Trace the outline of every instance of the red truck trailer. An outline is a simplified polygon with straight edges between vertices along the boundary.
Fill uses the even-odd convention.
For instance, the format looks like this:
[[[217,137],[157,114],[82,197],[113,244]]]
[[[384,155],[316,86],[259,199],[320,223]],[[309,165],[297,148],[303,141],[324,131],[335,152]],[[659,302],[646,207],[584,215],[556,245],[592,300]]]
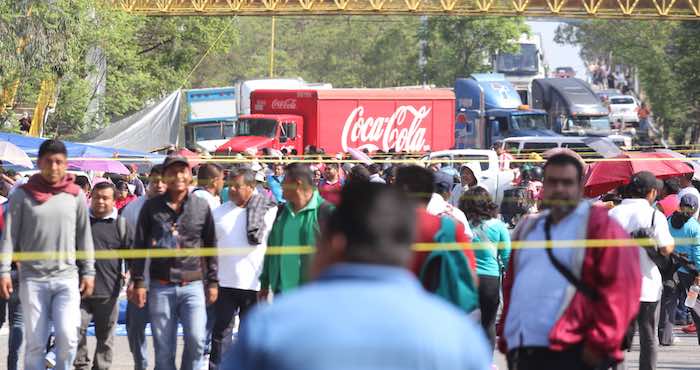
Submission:
[[[215,150],[220,154],[244,152],[249,149],[260,150],[264,148],[302,152],[304,147],[311,145],[324,149],[326,153],[346,152],[349,148],[364,149],[371,151],[422,152],[449,149],[454,146],[454,135],[455,99],[452,91],[444,89],[331,89],[327,90],[256,90],[251,95],[251,114],[239,116],[234,131],[234,137]]]

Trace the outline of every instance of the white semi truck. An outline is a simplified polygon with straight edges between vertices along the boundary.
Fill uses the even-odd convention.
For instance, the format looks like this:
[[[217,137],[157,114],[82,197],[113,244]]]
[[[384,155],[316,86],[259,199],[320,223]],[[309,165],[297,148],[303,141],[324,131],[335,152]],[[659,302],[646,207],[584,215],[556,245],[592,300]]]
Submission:
[[[548,73],[548,66],[544,55],[542,39],[540,34],[522,34],[518,41],[519,50],[514,53],[499,52],[493,58],[492,67],[495,72],[504,74],[509,82],[514,85],[524,104],[530,104],[531,98],[531,83],[533,79],[540,78],[546,78]]]

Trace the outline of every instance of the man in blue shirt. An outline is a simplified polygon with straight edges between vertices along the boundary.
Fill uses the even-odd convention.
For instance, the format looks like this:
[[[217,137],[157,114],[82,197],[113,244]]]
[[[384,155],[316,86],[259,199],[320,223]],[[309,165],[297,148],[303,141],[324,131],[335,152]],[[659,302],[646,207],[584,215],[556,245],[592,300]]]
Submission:
[[[411,245],[414,237],[415,211],[409,201],[395,190],[379,183],[353,183],[344,188],[339,206],[323,225],[311,274],[315,281],[293,292],[280,296],[271,306],[259,306],[251,312],[241,329],[239,339],[227,353],[221,365],[221,369],[295,370],[362,369],[432,369],[449,370],[490,369],[490,351],[482,331],[455,307],[426,292],[407,269],[412,257]]]

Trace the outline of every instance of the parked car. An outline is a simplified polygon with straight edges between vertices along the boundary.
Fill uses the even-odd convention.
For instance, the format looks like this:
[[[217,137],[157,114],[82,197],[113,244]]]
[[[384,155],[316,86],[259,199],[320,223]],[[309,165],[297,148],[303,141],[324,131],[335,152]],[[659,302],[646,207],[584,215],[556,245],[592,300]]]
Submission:
[[[568,66],[564,66],[562,67],[557,67],[555,71],[555,77],[562,78],[572,78],[576,76],[576,72],[575,71],[572,67]]]
[[[600,90],[596,92],[596,96],[601,100],[601,102],[607,99],[609,99],[609,97],[619,95],[623,95],[621,91],[617,89],[606,89],[604,90]]]
[[[506,150],[514,155],[523,154],[534,152],[541,153],[554,148],[568,148],[580,153],[583,157],[613,157],[621,152],[620,146],[614,140],[608,137],[536,137],[519,137],[507,138],[503,140]],[[628,142],[631,147],[631,138],[626,137]]]
[[[639,119],[637,114],[637,110],[640,104],[634,96],[626,95],[617,95],[609,97],[610,111],[610,121],[614,122],[621,118],[623,123],[631,123],[636,124],[634,127],[638,126]]]

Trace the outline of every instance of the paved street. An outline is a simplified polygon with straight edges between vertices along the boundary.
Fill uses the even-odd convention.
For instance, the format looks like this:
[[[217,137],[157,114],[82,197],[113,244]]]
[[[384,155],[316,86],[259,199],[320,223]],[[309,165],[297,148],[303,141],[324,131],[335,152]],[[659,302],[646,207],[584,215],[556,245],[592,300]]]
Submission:
[[[658,370],[700,370],[700,349],[695,335],[689,335],[678,331],[678,336],[681,342],[671,347],[661,347],[659,353]],[[127,337],[116,337],[116,351],[112,368],[114,370],[133,370],[132,360],[127,341]],[[635,344],[632,352],[626,354],[628,370],[638,369],[638,364],[639,348],[635,339]],[[0,357],[3,361],[0,365],[0,369],[6,369],[5,362],[7,354],[7,335],[4,331],[0,337]],[[496,355],[496,363],[500,370],[506,369],[505,360],[501,355]],[[151,359],[150,364],[153,364],[153,355],[152,346],[148,345]],[[181,339],[178,346],[178,358],[179,360],[182,347]],[[94,338],[91,336],[89,343],[94,349]]]

